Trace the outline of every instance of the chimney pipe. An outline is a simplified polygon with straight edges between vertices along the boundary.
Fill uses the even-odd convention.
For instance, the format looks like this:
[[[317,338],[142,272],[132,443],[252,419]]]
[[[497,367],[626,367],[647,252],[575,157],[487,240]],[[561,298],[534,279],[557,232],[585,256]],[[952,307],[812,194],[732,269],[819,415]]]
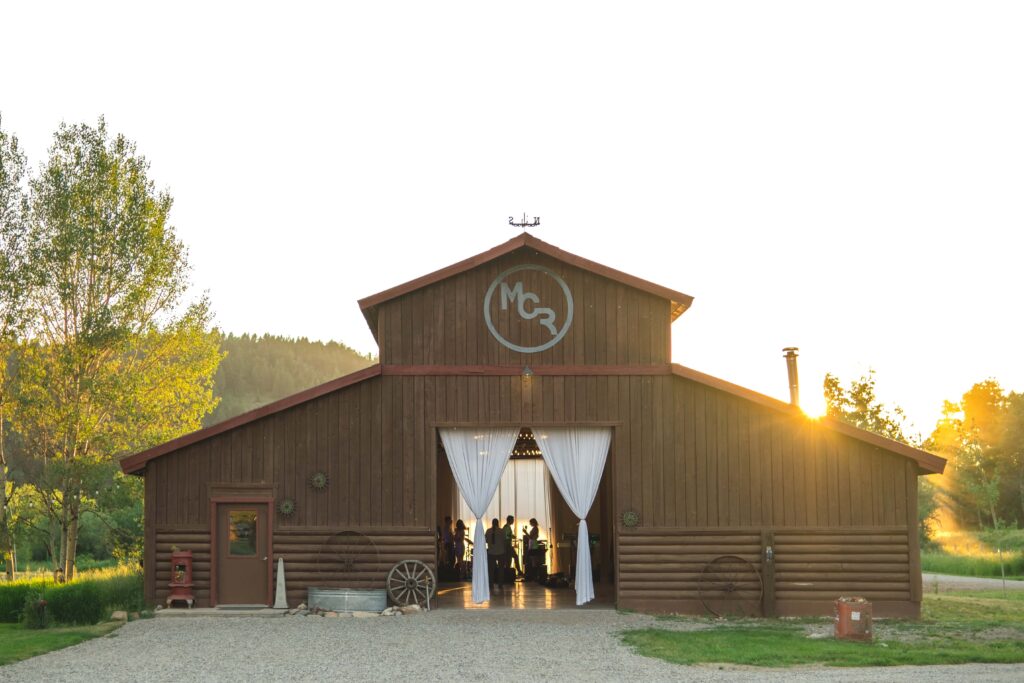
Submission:
[[[799,406],[799,386],[797,366],[798,347],[787,347],[783,349],[785,356],[787,365],[790,395],[790,401],[793,406]]]

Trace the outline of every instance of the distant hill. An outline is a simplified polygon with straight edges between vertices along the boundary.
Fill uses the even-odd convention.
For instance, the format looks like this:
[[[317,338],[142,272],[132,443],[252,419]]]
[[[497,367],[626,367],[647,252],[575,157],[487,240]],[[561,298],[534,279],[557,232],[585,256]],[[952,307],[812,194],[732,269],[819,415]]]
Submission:
[[[314,342],[304,338],[296,339],[266,334],[262,336],[245,334],[224,336],[221,348],[227,353],[215,376],[214,393],[222,398],[218,406],[204,421],[205,427],[284,397],[372,365],[377,360],[371,355],[363,355],[339,342]]]

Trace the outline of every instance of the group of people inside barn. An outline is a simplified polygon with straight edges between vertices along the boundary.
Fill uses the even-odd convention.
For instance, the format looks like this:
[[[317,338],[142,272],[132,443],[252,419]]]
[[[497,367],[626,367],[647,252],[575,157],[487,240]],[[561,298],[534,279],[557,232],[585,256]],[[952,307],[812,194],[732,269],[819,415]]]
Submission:
[[[485,532],[486,544],[486,556],[490,586],[503,589],[506,583],[535,579],[544,566],[545,544],[540,538],[538,519],[530,518],[529,526],[523,525],[521,539],[516,539],[515,516],[508,515],[503,526],[497,517],[492,519],[490,528]],[[457,581],[468,580],[472,571],[472,563],[476,557],[466,523],[460,518],[453,523],[451,516],[446,516],[443,525],[439,527],[438,542],[439,569],[442,578]]]

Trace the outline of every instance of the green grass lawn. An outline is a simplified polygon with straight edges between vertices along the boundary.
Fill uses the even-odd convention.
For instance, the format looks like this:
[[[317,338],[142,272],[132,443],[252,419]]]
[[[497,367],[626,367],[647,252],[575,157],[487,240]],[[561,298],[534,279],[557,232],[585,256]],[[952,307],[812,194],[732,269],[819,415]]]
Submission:
[[[1019,580],[1024,577],[1024,553],[1017,551],[1004,553],[1002,567],[998,558],[986,556],[979,557],[948,554],[940,551],[921,551],[922,571],[934,573],[987,578],[1001,578],[1003,570],[1007,579]]]
[[[872,643],[841,642],[830,638],[809,638],[809,632],[821,634],[830,630],[831,619],[709,621],[701,618],[682,619],[709,627],[694,631],[676,631],[654,628],[625,632],[623,641],[639,654],[681,664],[722,663],[772,667],[814,664],[833,666],[872,666],[1024,662],[1024,595],[1010,594],[1006,597],[999,591],[971,591],[925,597],[921,620],[876,620],[876,640]]]
[[[108,622],[90,626],[64,627],[35,630],[26,629],[19,624],[0,624],[0,666],[73,645],[111,632],[120,626],[122,622]]]

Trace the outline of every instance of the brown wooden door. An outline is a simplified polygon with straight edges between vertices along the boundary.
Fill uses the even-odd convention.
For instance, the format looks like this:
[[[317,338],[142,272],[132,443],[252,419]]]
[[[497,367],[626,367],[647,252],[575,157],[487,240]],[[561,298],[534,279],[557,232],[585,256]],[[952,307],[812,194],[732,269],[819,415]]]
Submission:
[[[267,544],[268,530],[267,504],[239,504],[218,504],[217,547],[217,581],[218,587],[217,604],[269,604],[268,585],[269,560]]]

